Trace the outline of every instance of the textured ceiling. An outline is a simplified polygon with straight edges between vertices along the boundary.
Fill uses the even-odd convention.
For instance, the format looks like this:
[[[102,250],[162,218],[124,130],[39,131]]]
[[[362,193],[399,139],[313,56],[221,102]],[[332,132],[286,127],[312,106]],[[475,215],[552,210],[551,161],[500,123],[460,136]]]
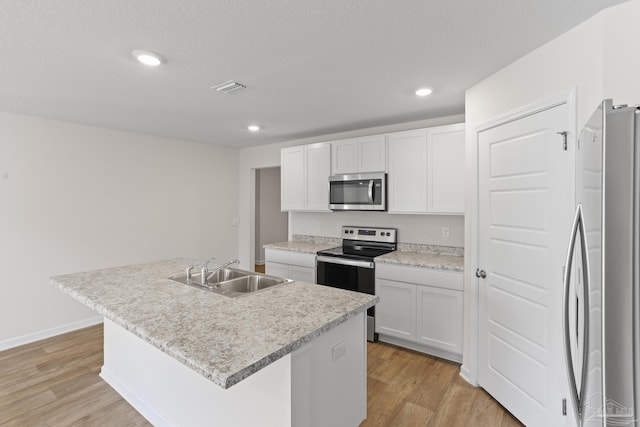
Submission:
[[[230,146],[245,147],[362,128],[464,113],[464,90],[509,63],[607,7],[623,0],[180,0],[0,0],[0,110],[10,111],[169,137]],[[159,52],[169,60],[163,67],[152,69],[138,64],[130,53],[137,48]],[[244,92],[227,95],[211,90],[210,86],[233,78],[249,87]],[[417,98],[412,92],[421,85],[435,89],[428,98]],[[251,135],[245,127],[252,122],[263,126],[263,131]]]

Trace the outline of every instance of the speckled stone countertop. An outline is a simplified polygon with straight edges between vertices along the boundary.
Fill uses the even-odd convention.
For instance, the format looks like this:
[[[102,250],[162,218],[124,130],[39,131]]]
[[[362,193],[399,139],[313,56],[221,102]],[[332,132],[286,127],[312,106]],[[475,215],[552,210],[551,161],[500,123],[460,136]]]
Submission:
[[[319,251],[328,249],[334,247],[339,246],[335,244],[325,243],[304,242],[298,241],[286,241],[275,243],[267,244],[263,246],[266,249],[277,249],[311,254],[315,254]]]
[[[464,257],[459,255],[435,253],[409,252],[405,251],[396,251],[375,258],[375,263],[385,263],[398,264],[410,266],[423,267],[440,270],[459,272],[464,272]]]
[[[183,272],[188,262],[178,259],[51,277],[48,281],[61,290],[220,386],[228,388],[324,333],[377,303],[379,297],[301,282],[295,282],[266,289],[257,293],[233,299],[173,281],[166,278]]]

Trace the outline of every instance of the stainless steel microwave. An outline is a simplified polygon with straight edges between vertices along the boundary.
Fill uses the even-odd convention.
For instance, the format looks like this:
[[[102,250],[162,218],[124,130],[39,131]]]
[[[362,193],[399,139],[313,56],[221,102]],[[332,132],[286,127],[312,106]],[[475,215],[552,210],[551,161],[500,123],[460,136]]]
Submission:
[[[387,175],[383,172],[370,173],[337,175],[329,176],[329,209],[334,210],[377,211],[387,211]]]

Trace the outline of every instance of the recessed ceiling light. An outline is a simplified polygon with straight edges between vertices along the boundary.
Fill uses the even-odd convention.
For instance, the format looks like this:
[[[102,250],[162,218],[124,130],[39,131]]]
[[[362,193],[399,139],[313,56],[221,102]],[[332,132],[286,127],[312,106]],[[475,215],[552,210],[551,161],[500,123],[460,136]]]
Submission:
[[[154,52],[142,50],[136,50],[132,52],[133,56],[141,63],[148,66],[158,66],[165,62],[166,62],[165,58],[161,55]]]
[[[260,126],[256,125],[249,125],[247,128],[248,130],[252,132],[256,132],[260,130]]]
[[[432,93],[432,89],[426,88],[420,88],[415,91],[415,93],[417,96],[421,96],[421,97],[429,95]]]

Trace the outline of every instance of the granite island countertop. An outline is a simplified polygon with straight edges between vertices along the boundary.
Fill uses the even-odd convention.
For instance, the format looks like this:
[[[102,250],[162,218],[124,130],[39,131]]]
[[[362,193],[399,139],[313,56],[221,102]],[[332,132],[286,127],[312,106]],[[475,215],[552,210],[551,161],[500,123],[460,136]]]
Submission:
[[[49,278],[49,282],[58,288],[223,388],[228,388],[352,317],[376,304],[379,297],[301,282],[285,284],[234,299],[172,281],[168,277],[181,273],[189,262],[178,259],[58,276]]]

